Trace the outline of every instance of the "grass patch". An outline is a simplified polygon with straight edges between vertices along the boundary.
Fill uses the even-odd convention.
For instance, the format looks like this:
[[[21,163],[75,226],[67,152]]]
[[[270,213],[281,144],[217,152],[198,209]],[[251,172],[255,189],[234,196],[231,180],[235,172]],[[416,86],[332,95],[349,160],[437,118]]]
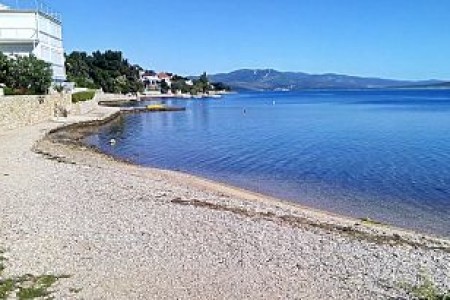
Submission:
[[[447,291],[440,290],[433,281],[429,275],[422,271],[418,276],[417,284],[413,285],[407,284],[402,284],[401,287],[407,291],[414,299],[423,300],[450,300],[450,289]]]
[[[0,282],[0,299],[7,299],[7,298],[15,289],[15,283],[13,279],[9,278],[10,279],[1,279]]]
[[[96,91],[94,90],[90,90],[86,91],[75,93],[72,96],[72,102],[75,103],[91,100],[94,98]]]
[[[52,293],[48,289],[56,282],[58,278],[52,275],[35,276],[31,275],[26,275],[21,277],[17,280],[18,286],[17,285],[18,291],[15,296],[19,299],[31,299],[47,297]]]
[[[37,276],[29,274],[11,277],[4,277],[3,272],[5,269],[5,261],[4,252],[0,249],[0,299],[5,300],[11,298],[22,300],[34,299],[38,298],[45,299],[52,299],[51,295],[53,292],[49,289],[59,280],[70,276],[41,275]]]
[[[7,96],[12,96],[31,95],[40,95],[43,93],[38,93],[33,90],[25,89],[26,88],[17,89],[13,89],[8,87],[4,87],[3,89],[4,91],[4,95]]]

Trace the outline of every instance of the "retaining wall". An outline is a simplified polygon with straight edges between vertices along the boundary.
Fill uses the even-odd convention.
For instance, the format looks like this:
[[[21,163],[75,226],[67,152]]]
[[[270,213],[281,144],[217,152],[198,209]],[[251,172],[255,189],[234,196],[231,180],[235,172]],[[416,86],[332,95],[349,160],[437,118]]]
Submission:
[[[35,95],[13,96],[0,96],[0,131],[13,129],[46,121],[58,116],[62,116],[71,109],[71,94],[53,94],[40,96]]]
[[[56,117],[65,117],[68,115],[83,115],[88,113],[97,109],[99,101],[135,100],[136,97],[122,95],[106,94],[97,92],[93,100],[73,103],[71,94],[60,94],[44,95],[40,96],[36,95],[10,96],[0,96],[0,132],[34,124],[50,120]]]

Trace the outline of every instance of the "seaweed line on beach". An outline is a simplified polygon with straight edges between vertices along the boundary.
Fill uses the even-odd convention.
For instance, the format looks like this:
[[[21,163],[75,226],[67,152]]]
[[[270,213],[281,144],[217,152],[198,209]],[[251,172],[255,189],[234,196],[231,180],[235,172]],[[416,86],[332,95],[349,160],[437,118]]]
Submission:
[[[363,232],[353,227],[327,223],[325,222],[315,222],[307,218],[290,215],[278,215],[272,212],[264,212],[252,211],[247,209],[235,207],[231,207],[224,205],[202,201],[197,199],[183,200],[180,198],[175,198],[170,202],[177,205],[190,206],[214,210],[218,211],[229,212],[244,217],[254,219],[261,219],[298,228],[306,227],[310,227],[324,230],[328,232],[335,232],[370,242],[379,244],[398,245],[406,245],[418,248],[422,248],[430,250],[439,250],[450,254],[450,247],[434,245],[433,246],[420,243],[406,239],[395,233],[391,235],[383,235]]]

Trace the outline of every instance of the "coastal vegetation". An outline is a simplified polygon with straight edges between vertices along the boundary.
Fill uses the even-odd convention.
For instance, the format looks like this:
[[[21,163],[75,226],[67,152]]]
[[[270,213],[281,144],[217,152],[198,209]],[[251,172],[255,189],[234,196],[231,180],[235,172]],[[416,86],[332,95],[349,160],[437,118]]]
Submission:
[[[172,77],[170,89],[173,94],[180,92],[183,94],[188,94],[192,95],[205,94],[212,92],[223,91],[230,91],[231,89],[229,86],[221,82],[210,82],[210,81],[205,71],[203,74],[198,77],[198,79],[189,79],[189,78],[176,75]]]
[[[67,278],[70,276],[41,275],[38,276],[27,274],[20,276],[4,276],[5,264],[6,259],[5,259],[3,250],[0,250],[0,299],[10,299],[10,297],[15,296],[15,299],[21,300],[41,298],[42,299],[54,299],[51,297],[52,291],[49,289],[60,279]]]
[[[93,99],[95,95],[95,90],[86,90],[88,91],[83,91],[72,94],[72,102],[75,103],[86,101]]]
[[[401,287],[405,289],[408,293],[414,297],[414,299],[423,300],[450,300],[450,289],[446,291],[441,290],[430,277],[430,276],[423,271],[417,277],[418,282],[416,285],[406,284],[400,284]]]
[[[131,64],[123,55],[121,51],[115,51],[109,50],[104,52],[97,51],[90,54],[83,52],[75,51],[67,55],[65,63],[68,81],[75,82],[76,86],[94,89],[101,88],[104,92],[111,93],[118,93],[122,94],[135,93],[143,91],[143,84],[140,78],[140,73],[142,69],[139,65]]]
[[[37,58],[33,55],[25,56],[9,57],[0,52],[0,82],[5,86],[4,90],[6,95],[42,94],[46,94],[52,83],[52,70],[50,64],[47,63]]]

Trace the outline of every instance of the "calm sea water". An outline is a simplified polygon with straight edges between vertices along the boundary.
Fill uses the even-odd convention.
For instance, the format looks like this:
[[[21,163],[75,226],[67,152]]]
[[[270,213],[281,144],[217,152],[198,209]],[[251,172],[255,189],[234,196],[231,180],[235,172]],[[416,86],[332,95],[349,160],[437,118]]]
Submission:
[[[254,93],[231,95],[219,100],[170,101],[171,104],[187,106],[186,112],[133,114],[99,129],[98,133],[88,137],[86,141],[107,153],[144,165],[187,172],[317,208],[355,217],[368,217],[381,221],[426,232],[450,236],[450,91],[443,90],[411,91],[322,91]],[[113,137],[118,143],[111,147],[108,142]]]

